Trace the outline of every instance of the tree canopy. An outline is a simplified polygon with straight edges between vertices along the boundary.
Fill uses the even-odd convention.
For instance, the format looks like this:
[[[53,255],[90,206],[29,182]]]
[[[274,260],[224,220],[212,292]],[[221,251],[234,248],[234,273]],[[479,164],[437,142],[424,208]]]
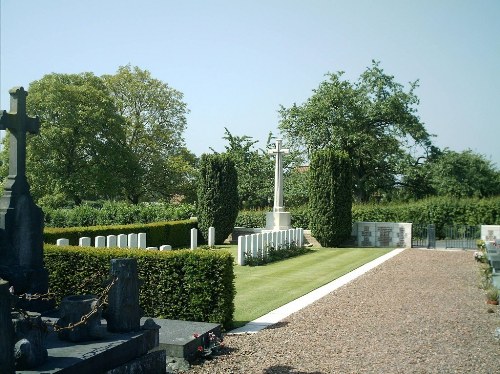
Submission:
[[[240,207],[253,209],[267,207],[273,195],[274,181],[274,165],[266,150],[258,149],[253,149],[256,142],[249,136],[238,136],[231,134],[229,130],[225,127],[225,136],[222,138],[229,142],[225,147],[226,153],[234,163],[238,174],[238,187],[239,203]],[[268,145],[271,138],[271,134],[268,139]]]
[[[134,67],[119,67],[117,74],[99,77],[91,73],[71,74],[49,74],[30,84],[27,104],[29,112],[41,118],[40,134],[29,137],[27,148],[28,178],[35,198],[55,202],[72,202],[78,205],[84,200],[107,199],[127,199],[131,202],[169,200],[176,194],[194,201],[196,193],[194,185],[196,156],[185,148],[182,134],[185,129],[187,108],[182,99],[182,93],[151,77],[150,72]],[[6,166],[8,153],[3,151],[2,158]]]
[[[126,194],[129,199],[135,203],[141,199],[145,200],[166,199],[182,192],[195,177],[194,170],[195,156],[185,148],[184,140],[182,135],[186,127],[187,104],[182,101],[183,94],[161,81],[152,77],[149,71],[128,65],[120,67],[115,75],[107,75],[103,76],[104,83],[109,90],[120,115],[124,120],[125,143],[140,165],[139,170],[131,170],[129,181],[134,182],[125,186]],[[194,197],[194,188],[186,192]]]
[[[488,197],[500,194],[500,171],[495,169],[494,165],[483,156],[468,150],[461,152],[457,152],[445,149],[439,157],[433,162],[428,164],[429,185],[434,189],[435,193],[440,196],[447,196],[459,198],[472,197]]]
[[[27,144],[27,175],[35,198],[59,194],[64,198],[79,204],[83,199],[116,198],[120,193],[120,187],[124,185],[124,170],[138,168],[126,146],[122,117],[118,115],[115,105],[101,79],[90,73],[74,74],[54,74],[45,75],[42,79],[30,83],[27,104],[28,111],[38,116],[42,124],[40,134],[29,137]]]
[[[320,83],[319,87],[313,91],[313,95],[301,105],[293,104],[290,108],[280,107],[281,120],[279,126],[291,146],[305,150],[309,156],[313,151],[330,147],[347,153],[352,164],[354,196],[360,201],[365,201],[382,190],[386,190],[397,185],[402,171],[406,166],[408,155],[413,159],[417,153],[431,147],[431,137],[417,115],[418,99],[414,92],[417,87],[417,82],[410,83],[410,88],[406,91],[404,86],[396,82],[393,76],[385,74],[379,63],[374,61],[360,76],[355,83],[343,79],[343,72],[327,74],[328,79]]]

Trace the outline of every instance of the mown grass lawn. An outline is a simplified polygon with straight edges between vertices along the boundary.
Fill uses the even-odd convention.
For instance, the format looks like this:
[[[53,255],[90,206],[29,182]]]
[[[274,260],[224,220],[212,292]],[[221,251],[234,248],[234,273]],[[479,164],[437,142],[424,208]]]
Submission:
[[[234,327],[239,327],[335,279],[390,251],[390,249],[372,248],[318,248],[307,254],[275,263],[255,267],[234,265],[236,291],[234,321]],[[226,246],[223,250],[229,250],[237,259],[237,246]]]

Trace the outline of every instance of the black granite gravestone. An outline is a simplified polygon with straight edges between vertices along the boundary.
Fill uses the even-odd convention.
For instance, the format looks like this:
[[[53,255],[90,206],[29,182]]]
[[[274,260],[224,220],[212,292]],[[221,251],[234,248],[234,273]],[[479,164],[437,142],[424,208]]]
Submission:
[[[2,373],[11,374],[15,372],[14,363],[14,330],[11,318],[11,303],[12,297],[9,291],[10,286],[7,281],[0,279],[0,368],[2,369]]]
[[[3,195],[0,201],[0,277],[7,280],[14,288],[15,294],[45,294],[48,290],[48,275],[43,262],[43,211],[33,202],[26,176],[26,132],[34,133],[38,132],[40,125],[38,118],[29,117],[26,113],[26,100],[27,92],[21,87],[17,87],[10,90],[11,99],[9,112],[3,111],[0,120],[0,129],[6,129],[10,130],[9,149],[9,174],[5,183]],[[48,308],[50,303],[40,301],[26,302],[21,300],[18,306],[35,311],[41,311]]]

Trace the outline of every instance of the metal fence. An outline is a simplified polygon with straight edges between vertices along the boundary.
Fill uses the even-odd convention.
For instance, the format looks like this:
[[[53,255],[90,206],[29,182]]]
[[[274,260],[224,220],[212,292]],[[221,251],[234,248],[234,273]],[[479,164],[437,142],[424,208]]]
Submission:
[[[477,248],[477,242],[481,236],[481,227],[478,225],[469,226],[471,225],[456,225],[454,226],[446,226],[444,229],[445,233],[444,246],[446,248],[452,248],[473,249]]]
[[[412,247],[429,248],[436,248],[436,232],[435,225],[431,224],[412,224]]]
[[[481,235],[481,229],[479,225],[469,226],[471,225],[463,225],[445,226],[440,230],[439,239],[436,238],[436,228],[434,224],[413,224],[412,229],[412,247],[429,248],[450,248],[473,249],[477,248],[477,240],[479,240]]]

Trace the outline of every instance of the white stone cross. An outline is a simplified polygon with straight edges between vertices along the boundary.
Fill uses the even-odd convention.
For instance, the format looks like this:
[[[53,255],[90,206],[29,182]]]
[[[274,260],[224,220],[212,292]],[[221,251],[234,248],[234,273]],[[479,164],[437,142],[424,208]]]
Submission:
[[[275,163],[275,178],[274,199],[273,212],[284,212],[283,201],[283,154],[289,154],[289,149],[285,149],[281,148],[282,143],[282,139],[276,139],[276,148],[268,151],[269,154],[275,155],[276,160]]]

